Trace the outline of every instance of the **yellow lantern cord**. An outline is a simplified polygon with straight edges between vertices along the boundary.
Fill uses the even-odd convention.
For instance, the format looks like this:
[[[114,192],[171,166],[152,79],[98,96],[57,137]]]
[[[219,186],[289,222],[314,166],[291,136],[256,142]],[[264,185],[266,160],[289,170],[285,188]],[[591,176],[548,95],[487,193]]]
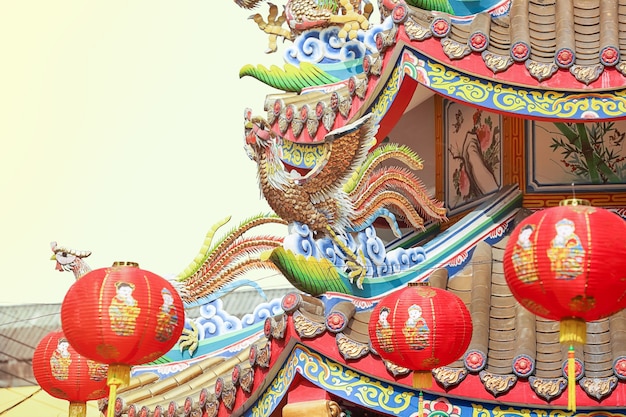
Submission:
[[[430,388],[432,385],[432,375],[431,371],[413,371],[413,388],[421,389]]]
[[[575,350],[573,345],[570,345],[568,352],[568,410],[576,413],[576,381],[575,358]]]
[[[109,387],[109,399],[107,409],[107,417],[115,417],[115,405],[117,393],[117,388],[128,385],[130,381],[130,366],[123,364],[113,364],[108,366],[107,380],[107,384]]]
[[[86,403],[82,402],[70,402],[69,407],[69,417],[86,417]]]
[[[577,318],[565,318],[560,320],[560,343],[569,345],[573,344],[577,344],[584,345],[586,342],[586,323],[584,320]]]
[[[566,318],[561,320],[560,321],[560,343],[569,345],[568,354],[567,370],[568,392],[568,410],[575,412],[576,410],[576,372],[575,351],[574,344],[580,344],[582,345],[586,343],[586,323],[584,320],[577,318]]]
[[[423,416],[424,406],[423,394],[421,390],[419,391],[418,404],[418,417],[422,417]]]

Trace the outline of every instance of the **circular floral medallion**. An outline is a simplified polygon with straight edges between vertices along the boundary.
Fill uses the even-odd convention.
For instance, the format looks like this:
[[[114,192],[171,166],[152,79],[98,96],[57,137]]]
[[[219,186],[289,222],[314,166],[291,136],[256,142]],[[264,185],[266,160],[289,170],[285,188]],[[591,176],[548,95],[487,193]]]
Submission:
[[[584,373],[584,366],[583,362],[579,359],[575,357],[575,368],[574,366],[576,379],[577,381],[581,379]],[[569,377],[568,376],[568,360],[564,360],[563,362],[562,369],[562,373],[565,378]]]
[[[208,396],[208,390],[205,388],[204,388],[200,391],[199,398],[199,406],[200,408],[204,408],[206,404]]]
[[[368,54],[363,60],[362,66],[363,68],[363,72],[368,75],[370,74],[371,68],[371,59],[372,59]]]
[[[215,394],[218,398],[221,396],[223,389],[223,382],[222,378],[217,378],[215,385]]]
[[[600,54],[600,58],[602,63],[606,66],[613,66],[617,64],[620,58],[619,50],[612,46],[608,46],[603,49]]]
[[[526,43],[522,42],[516,42],[511,48],[510,53],[513,60],[517,62],[525,61],[529,56],[530,51],[529,47]]]
[[[128,408],[127,413],[128,417],[136,417],[137,414],[135,405],[130,405]]]
[[[285,118],[288,123],[291,123],[293,119],[295,111],[295,109],[294,105],[291,104],[287,106],[285,112]]]
[[[374,38],[376,48],[379,52],[382,51],[384,45],[384,41],[383,36],[380,32],[376,34]]]
[[[174,401],[172,401],[168,404],[167,417],[174,417],[176,413],[178,407]]]
[[[405,3],[399,3],[393,8],[391,16],[394,23],[399,24],[405,21],[408,15],[407,7]]]
[[[161,405],[157,405],[154,410],[153,413],[152,417],[162,417],[163,412],[162,409]]]
[[[620,356],[614,361],[613,368],[614,373],[618,379],[622,380],[626,380],[626,357],[624,356]]]
[[[333,92],[331,95],[330,102],[331,108],[333,111],[337,111],[339,106],[339,96],[337,92]]]
[[[344,329],[346,325],[347,320],[344,314],[340,312],[333,312],[326,317],[326,326],[328,330],[335,333],[340,331]]]
[[[282,100],[278,99],[276,100],[275,100],[273,108],[274,115],[277,116],[279,115],[282,109],[283,105]]]
[[[233,383],[234,384],[238,384],[241,372],[241,368],[240,365],[235,365],[237,366],[234,366],[232,371],[231,374],[231,379]]]
[[[556,63],[559,67],[564,68],[568,68],[573,64],[575,60],[575,56],[574,51],[568,48],[562,48],[557,51],[556,58]]]
[[[184,411],[185,415],[188,415],[191,411],[193,404],[193,400],[189,397],[187,397],[184,402]]]
[[[435,37],[444,37],[449,33],[450,29],[450,24],[446,19],[439,17],[440,18],[435,18],[431,24],[431,31]]]
[[[322,120],[321,119],[323,116],[326,105],[322,102],[321,101],[317,103],[315,111],[315,115],[318,120]]]
[[[470,47],[472,50],[480,52],[486,49],[488,45],[488,41],[487,38],[484,33],[480,32],[476,32],[471,36],[470,41]]]
[[[270,338],[271,336],[272,327],[271,318],[270,319],[269,317],[265,319],[264,326],[264,334],[266,338]]]
[[[116,398],[114,408],[115,414],[117,415],[121,414],[124,407],[124,404],[122,399],[120,398]]]
[[[139,417],[148,417],[149,415],[149,410],[147,406],[142,406],[139,413]]]
[[[287,293],[283,298],[281,304],[281,308],[286,312],[290,312],[296,309],[299,304],[301,301],[301,297],[299,294],[295,293]]]
[[[257,353],[257,349],[259,349],[255,346],[252,346],[250,349],[249,358],[249,362],[251,366],[254,366],[256,363]]]
[[[471,350],[466,353],[464,360],[464,363],[467,369],[472,372],[478,372],[482,370],[486,365],[486,355],[482,352],[478,350]]]
[[[514,358],[512,367],[515,374],[519,377],[526,377],[532,374],[534,370],[534,362],[529,356],[525,355],[519,355]]]
[[[354,95],[356,91],[356,80],[354,76],[353,76],[349,78],[348,82],[348,86],[349,92],[351,96],[355,96]]]

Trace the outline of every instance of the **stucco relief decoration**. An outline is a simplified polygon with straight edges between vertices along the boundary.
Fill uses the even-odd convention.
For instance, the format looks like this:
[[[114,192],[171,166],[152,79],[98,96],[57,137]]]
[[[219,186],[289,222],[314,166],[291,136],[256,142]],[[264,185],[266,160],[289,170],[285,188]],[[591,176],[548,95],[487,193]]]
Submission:
[[[404,75],[409,76],[416,80],[421,84],[426,86],[430,86],[430,81],[428,75],[428,73],[425,68],[425,64],[424,60],[419,59],[417,56],[407,51],[402,54],[402,70]]]

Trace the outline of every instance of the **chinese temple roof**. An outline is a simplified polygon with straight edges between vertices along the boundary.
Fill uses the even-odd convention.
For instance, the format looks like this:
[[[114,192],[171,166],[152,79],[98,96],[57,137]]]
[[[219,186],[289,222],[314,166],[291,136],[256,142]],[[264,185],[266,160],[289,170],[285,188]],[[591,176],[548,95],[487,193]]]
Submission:
[[[290,354],[308,352],[306,361],[332,361],[336,366],[366,378],[369,386],[376,380],[384,384],[391,384],[401,390],[411,386],[411,371],[398,365],[382,360],[370,346],[368,330],[372,301],[363,299],[336,299],[324,300],[294,292],[283,297],[282,304],[285,314],[267,318],[263,336],[231,357],[209,357],[187,364],[184,370],[163,380],[148,372],[134,377],[130,386],[120,393],[116,407],[123,416],[132,416],[143,408],[149,411],[183,410],[183,415],[202,412],[209,416],[226,415],[243,410],[260,399],[273,378],[280,378],[279,372],[292,362],[284,358]],[[474,249],[470,263],[459,273],[450,279],[446,269],[439,269],[430,276],[430,284],[457,294],[466,304],[471,313],[474,326],[472,341],[464,357],[448,366],[435,369],[432,374],[437,384],[428,392],[427,398],[449,395],[470,401],[483,401],[483,405],[497,401],[541,408],[563,407],[567,402],[567,380],[563,371],[568,352],[559,342],[559,323],[537,317],[518,305],[504,279],[502,260],[507,238],[492,246],[481,241]],[[626,332],[626,313],[622,312],[608,318],[589,323],[587,329],[587,344],[576,349],[577,371],[577,404],[579,408],[608,409],[618,407],[624,386],[619,382],[626,378],[626,346],[621,340]],[[358,398],[343,398],[357,403]],[[288,383],[281,389],[288,390]]]
[[[558,119],[571,121],[591,119],[617,119],[625,117],[621,104],[626,82],[626,64],[620,52],[626,47],[625,32],[626,0],[504,0],[474,15],[454,16],[445,13],[417,8],[399,0],[385,0],[380,2],[381,23],[371,29],[376,46],[362,58],[362,64],[349,75],[332,84],[310,86],[294,92],[267,95],[264,105],[269,123],[285,140],[305,144],[323,141],[326,134],[369,112],[375,113],[380,123],[379,141],[386,136],[405,111],[433,93],[498,112],[536,119]]]
[[[533,86],[538,89],[594,90],[609,90],[623,87],[626,71],[621,52],[626,46],[620,34],[626,12],[626,2],[615,0],[583,1],[579,0],[513,0],[504,2],[473,16],[461,18],[415,8],[392,0],[383,2],[383,13],[389,14],[402,26],[397,39],[407,39],[422,51],[463,72],[512,84]]]

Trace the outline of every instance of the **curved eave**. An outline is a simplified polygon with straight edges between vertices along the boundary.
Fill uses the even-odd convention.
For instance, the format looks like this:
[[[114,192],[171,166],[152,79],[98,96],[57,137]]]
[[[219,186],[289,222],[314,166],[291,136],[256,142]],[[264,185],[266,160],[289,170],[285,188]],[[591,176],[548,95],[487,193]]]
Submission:
[[[499,113],[510,114],[529,119],[566,121],[615,120],[626,118],[626,88],[610,91],[562,91],[510,83],[495,78],[491,78],[461,71],[459,62],[452,63],[434,50],[432,56],[427,54],[429,48],[424,48],[424,42],[409,42],[400,40],[393,47],[392,57],[388,62],[383,74],[393,74],[395,69],[405,77],[416,78],[420,84],[430,89],[435,93],[453,100]],[[372,111],[379,109],[386,110],[391,107],[382,105],[387,98],[383,88],[378,90],[382,92],[379,96],[371,96],[367,108]],[[466,61],[471,64],[472,59]],[[474,67],[485,66],[481,64]]]

